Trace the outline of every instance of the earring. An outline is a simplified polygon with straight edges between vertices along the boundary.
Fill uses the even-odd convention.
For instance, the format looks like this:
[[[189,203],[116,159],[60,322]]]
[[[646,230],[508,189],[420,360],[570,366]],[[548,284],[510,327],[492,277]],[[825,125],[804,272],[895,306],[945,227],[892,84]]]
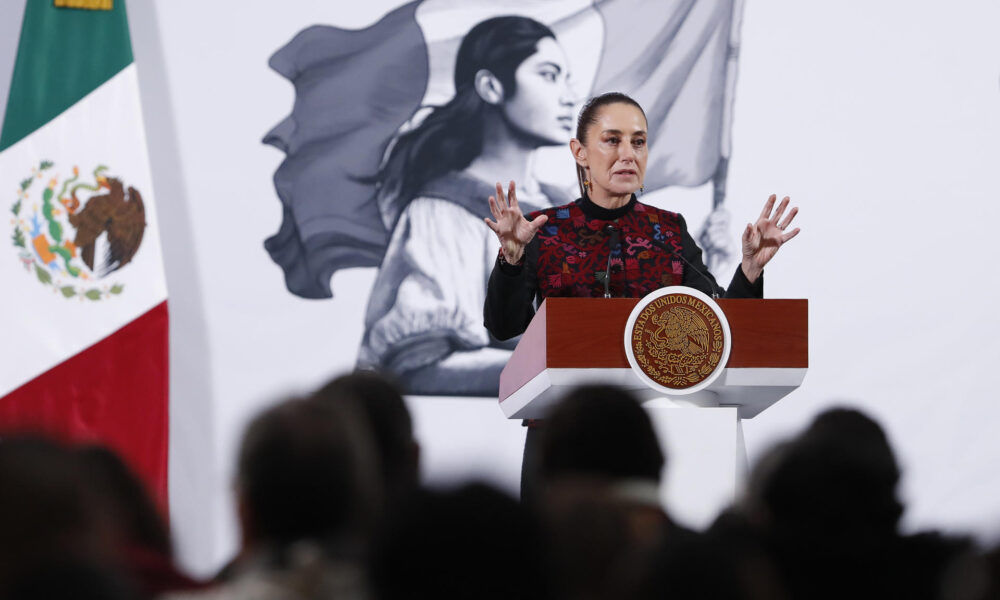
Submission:
[[[639,192],[641,196],[644,192],[644,185],[640,185],[640,187]]]
[[[591,183],[588,178],[583,181],[583,185],[585,189],[589,190],[591,185]]]

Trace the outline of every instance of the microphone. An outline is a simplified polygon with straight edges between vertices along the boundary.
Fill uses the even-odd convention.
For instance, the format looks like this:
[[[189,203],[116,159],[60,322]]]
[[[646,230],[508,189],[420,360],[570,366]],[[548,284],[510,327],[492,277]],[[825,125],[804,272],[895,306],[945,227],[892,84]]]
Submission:
[[[678,251],[674,248],[663,243],[649,236],[648,240],[654,245],[670,253],[682,261],[696,273],[702,277],[706,282],[711,291],[711,296],[714,300],[720,297],[719,291],[719,286],[700,269],[695,266]]]
[[[604,298],[611,298],[610,287],[611,264],[612,256],[614,249],[620,245],[620,231],[611,224],[607,224],[603,229],[604,233],[609,236],[609,253],[604,280]]]

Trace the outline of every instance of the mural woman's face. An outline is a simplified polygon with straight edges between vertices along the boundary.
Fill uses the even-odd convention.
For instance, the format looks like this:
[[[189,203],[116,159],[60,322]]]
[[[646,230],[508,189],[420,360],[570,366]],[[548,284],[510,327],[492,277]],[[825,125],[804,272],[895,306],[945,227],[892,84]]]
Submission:
[[[508,123],[521,132],[538,141],[539,145],[559,145],[565,143],[571,138],[574,124],[573,107],[574,95],[568,83],[569,70],[565,52],[553,38],[542,38],[537,44],[537,52],[523,61],[515,71],[516,93],[502,104],[502,109]]]
[[[583,152],[577,154],[577,161],[588,168],[592,189],[592,195],[608,195],[619,196],[635,192],[642,184],[648,156],[647,139],[647,123],[640,109],[625,103],[613,103],[599,109],[597,121],[587,128],[587,142],[582,148]]]

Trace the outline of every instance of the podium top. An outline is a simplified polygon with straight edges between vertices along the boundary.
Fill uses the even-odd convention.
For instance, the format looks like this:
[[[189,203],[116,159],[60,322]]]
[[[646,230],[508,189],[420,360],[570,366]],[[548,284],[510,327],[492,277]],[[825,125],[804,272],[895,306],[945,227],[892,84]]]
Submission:
[[[630,313],[640,299],[632,298],[564,298],[552,297],[546,299],[539,308],[503,372],[500,381],[500,399],[508,397],[545,369],[562,368],[612,369],[630,369],[624,345],[624,331]],[[808,301],[803,299],[716,299],[729,321],[732,334],[732,349],[725,368],[808,368]]]

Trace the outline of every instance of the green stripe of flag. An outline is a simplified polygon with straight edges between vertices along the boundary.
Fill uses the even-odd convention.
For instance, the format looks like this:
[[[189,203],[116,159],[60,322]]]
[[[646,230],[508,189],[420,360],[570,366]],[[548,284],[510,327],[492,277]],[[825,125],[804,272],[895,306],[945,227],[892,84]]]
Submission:
[[[27,0],[18,49],[0,140],[0,151],[17,142],[58,115],[133,62],[124,0],[115,0],[111,11],[56,8],[52,0]]]

